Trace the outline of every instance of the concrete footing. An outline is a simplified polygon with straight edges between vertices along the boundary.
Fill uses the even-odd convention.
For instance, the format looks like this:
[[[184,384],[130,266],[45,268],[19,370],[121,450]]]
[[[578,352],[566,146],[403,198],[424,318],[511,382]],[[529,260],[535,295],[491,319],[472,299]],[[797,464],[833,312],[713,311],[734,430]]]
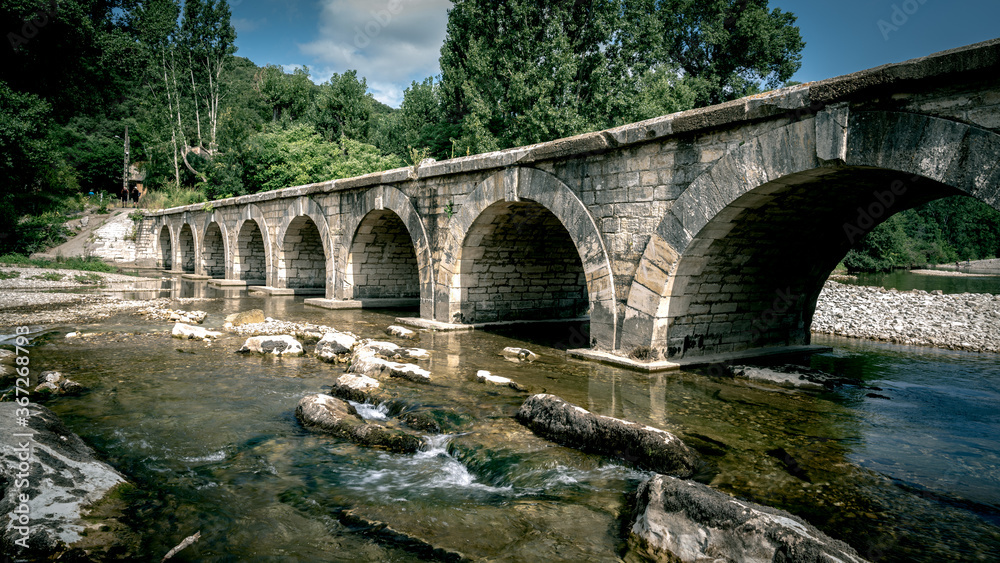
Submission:
[[[247,289],[252,293],[260,293],[272,296],[290,296],[313,295],[325,295],[325,288],[279,288],[267,286],[255,286]]]
[[[652,373],[676,370],[723,363],[737,363],[744,360],[762,358],[779,358],[783,356],[791,357],[832,351],[831,347],[815,345],[802,345],[765,348],[685,358],[647,362],[602,351],[587,349],[573,349],[567,351],[568,355],[574,358],[602,363],[639,372]]]
[[[185,273],[181,275],[182,279],[194,281],[204,281],[212,279],[211,277],[206,275]]]
[[[216,279],[209,279],[208,284],[212,286],[230,288],[245,287],[248,285],[246,281],[240,280]]]
[[[420,303],[419,298],[374,298],[350,300],[345,300],[318,298],[311,298],[305,300],[304,304],[307,305],[331,310],[350,309],[400,308],[418,307]]]
[[[461,332],[499,327],[531,324],[548,323],[562,323],[585,322],[590,319],[586,317],[569,319],[531,320],[497,321],[496,322],[465,324],[443,322],[419,318],[402,317],[396,319],[396,323],[418,328],[442,332]]]

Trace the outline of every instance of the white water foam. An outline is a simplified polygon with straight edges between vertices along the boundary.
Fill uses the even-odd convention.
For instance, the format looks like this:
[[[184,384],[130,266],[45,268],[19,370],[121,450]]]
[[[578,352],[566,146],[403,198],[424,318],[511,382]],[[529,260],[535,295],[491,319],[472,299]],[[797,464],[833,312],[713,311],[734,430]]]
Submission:
[[[352,401],[348,401],[355,409],[357,411],[358,415],[367,420],[371,420],[384,421],[389,419],[388,408],[385,403],[378,405],[374,405],[367,403],[359,403]]]

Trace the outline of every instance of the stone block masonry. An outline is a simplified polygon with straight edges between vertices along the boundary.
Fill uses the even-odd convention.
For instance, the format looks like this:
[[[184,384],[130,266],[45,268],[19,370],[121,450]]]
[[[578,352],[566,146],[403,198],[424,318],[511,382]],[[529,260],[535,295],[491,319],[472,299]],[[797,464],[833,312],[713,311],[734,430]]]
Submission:
[[[937,198],[963,193],[1000,208],[1000,97],[1000,41],[995,40],[875,69],[547,143],[213,202],[211,212],[192,206],[148,213],[139,236],[138,259],[235,280],[255,278],[273,288],[310,288],[323,291],[327,300],[419,296],[421,318],[441,324],[590,317],[589,342],[596,349],[663,360],[701,358],[808,344],[814,308],[823,282],[854,241],[895,213]]]

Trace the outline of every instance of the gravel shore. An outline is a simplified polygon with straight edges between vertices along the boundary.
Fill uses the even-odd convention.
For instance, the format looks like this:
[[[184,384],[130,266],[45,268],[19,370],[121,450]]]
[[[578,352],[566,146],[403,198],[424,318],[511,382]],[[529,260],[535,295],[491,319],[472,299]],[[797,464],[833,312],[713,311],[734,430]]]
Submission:
[[[820,295],[812,326],[812,332],[912,345],[978,352],[1000,352],[1000,297],[988,294],[963,294],[941,295],[918,290],[904,292],[876,287],[845,285],[829,280]]]

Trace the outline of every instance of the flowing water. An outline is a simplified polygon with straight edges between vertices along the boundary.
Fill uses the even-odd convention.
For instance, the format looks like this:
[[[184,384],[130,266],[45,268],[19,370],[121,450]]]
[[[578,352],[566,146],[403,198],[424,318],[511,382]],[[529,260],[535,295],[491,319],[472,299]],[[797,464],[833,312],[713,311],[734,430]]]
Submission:
[[[60,372],[90,388],[83,397],[55,399],[48,406],[137,486],[128,522],[142,534],[142,549],[152,561],[198,530],[202,539],[173,558],[178,561],[406,561],[447,559],[452,552],[490,561],[612,561],[627,557],[622,532],[632,492],[648,474],[620,462],[560,447],[536,437],[511,419],[526,394],[473,381],[478,369],[509,377],[536,392],[551,392],[597,413],[630,419],[678,433],[710,463],[698,479],[728,493],[790,510],[877,561],[989,561],[1000,549],[1000,357],[827,339],[834,352],[813,357],[812,366],[864,380],[867,387],[812,394],[778,390],[695,372],[674,372],[648,376],[567,358],[563,349],[579,338],[582,326],[562,325],[531,331],[511,327],[502,333],[422,333],[415,345],[431,350],[432,359],[419,363],[432,372],[432,385],[387,381],[396,398],[392,406],[358,405],[361,415],[395,425],[400,412],[423,414],[439,422],[441,432],[425,432],[425,449],[411,456],[361,447],[303,429],[293,415],[298,399],[328,387],[344,368],[307,357],[278,359],[234,355],[243,339],[227,335],[212,345],[169,338],[169,325],[124,315],[98,325],[51,327],[35,340],[31,365]],[[225,314],[256,307],[275,318],[326,324],[364,336],[384,338],[384,328],[405,312],[332,311],[303,307],[300,298],[253,298],[229,292],[228,298],[177,304],[175,308],[208,310],[207,328],[219,327]],[[541,357],[531,365],[508,362],[497,354],[504,346],[528,346]],[[68,341],[63,334],[76,329],[103,334]]]

